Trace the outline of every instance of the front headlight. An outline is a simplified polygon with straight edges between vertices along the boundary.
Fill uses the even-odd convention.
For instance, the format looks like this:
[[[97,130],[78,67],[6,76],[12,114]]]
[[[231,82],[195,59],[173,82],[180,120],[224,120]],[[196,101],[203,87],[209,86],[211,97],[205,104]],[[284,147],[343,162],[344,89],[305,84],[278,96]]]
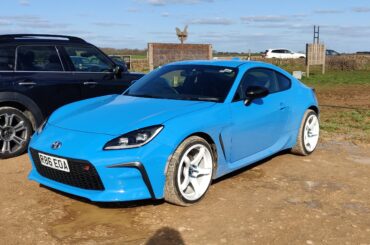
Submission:
[[[116,138],[106,143],[103,149],[106,150],[112,150],[125,149],[139,147],[146,144],[152,140],[163,128],[163,126],[161,125],[155,125],[157,126],[152,126],[132,131]]]

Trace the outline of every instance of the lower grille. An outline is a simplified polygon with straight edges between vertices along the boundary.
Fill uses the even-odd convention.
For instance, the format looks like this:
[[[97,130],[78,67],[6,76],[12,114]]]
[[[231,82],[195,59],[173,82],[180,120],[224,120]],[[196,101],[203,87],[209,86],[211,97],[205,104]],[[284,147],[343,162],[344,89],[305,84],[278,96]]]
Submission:
[[[65,184],[88,190],[104,190],[103,184],[95,168],[92,164],[87,161],[68,158],[62,157],[68,161],[70,172],[66,172],[47,167],[41,164],[38,153],[39,152],[31,148],[30,151],[33,161],[38,172],[42,176],[55,181]],[[48,153],[44,153],[44,154],[60,158],[60,156],[53,155]]]

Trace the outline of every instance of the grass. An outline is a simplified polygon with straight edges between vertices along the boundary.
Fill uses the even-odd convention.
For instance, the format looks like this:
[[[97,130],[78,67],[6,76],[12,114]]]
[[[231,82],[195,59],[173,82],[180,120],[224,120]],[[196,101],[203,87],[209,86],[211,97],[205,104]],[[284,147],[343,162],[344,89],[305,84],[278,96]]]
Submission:
[[[325,73],[327,74],[316,73],[312,74],[309,78],[305,77],[301,81],[311,86],[325,86],[342,85],[365,84],[370,84],[370,71],[369,71],[363,70],[365,71],[329,71]]]
[[[310,76],[309,78],[305,77],[301,81],[308,85],[315,88],[319,97],[321,114],[320,119],[321,129],[324,137],[332,138],[336,139],[341,138],[352,142],[370,144],[370,71],[328,71],[324,75],[318,72]]]
[[[326,133],[326,135],[331,137],[340,135],[349,140],[355,142],[370,143],[370,110],[366,109],[362,110],[334,109],[336,110],[325,108],[321,109],[320,127],[324,133],[324,137]]]
[[[131,58],[134,59],[146,59],[147,57],[147,55],[131,55]]]

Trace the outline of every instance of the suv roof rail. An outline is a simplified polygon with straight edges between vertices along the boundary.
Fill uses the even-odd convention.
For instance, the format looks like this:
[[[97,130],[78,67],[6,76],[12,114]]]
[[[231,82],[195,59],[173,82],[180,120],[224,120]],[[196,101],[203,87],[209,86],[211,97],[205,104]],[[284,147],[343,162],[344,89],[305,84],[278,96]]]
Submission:
[[[43,38],[58,38],[67,39],[72,42],[81,42],[85,43],[86,41],[81,38],[72,36],[62,35],[44,34],[8,34],[4,35],[0,35],[0,41],[4,40],[21,39],[31,39],[40,37]]]

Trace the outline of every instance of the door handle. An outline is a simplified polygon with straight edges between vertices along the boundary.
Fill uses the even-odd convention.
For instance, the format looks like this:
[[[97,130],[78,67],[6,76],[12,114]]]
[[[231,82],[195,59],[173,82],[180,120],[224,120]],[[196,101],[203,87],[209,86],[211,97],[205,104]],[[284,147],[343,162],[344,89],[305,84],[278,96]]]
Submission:
[[[91,81],[87,81],[82,83],[84,84],[82,85],[96,85],[99,83]]]
[[[285,109],[289,107],[285,104],[283,103],[280,103],[280,110],[284,110]]]
[[[29,81],[25,80],[27,81],[18,82],[17,84],[21,86],[33,86],[38,84],[32,81]]]

